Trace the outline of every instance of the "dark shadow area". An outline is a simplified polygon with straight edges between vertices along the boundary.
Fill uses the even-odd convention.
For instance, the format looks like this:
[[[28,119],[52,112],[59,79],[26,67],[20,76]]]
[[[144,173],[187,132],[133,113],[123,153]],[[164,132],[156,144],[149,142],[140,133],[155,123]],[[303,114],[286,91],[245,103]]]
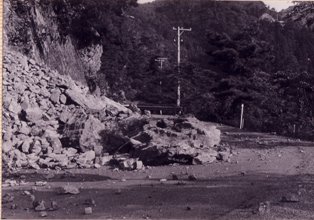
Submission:
[[[12,174],[6,177],[5,179],[13,179],[18,181],[20,180],[24,180],[27,182],[39,181],[56,182],[92,182],[99,181],[112,180],[112,178],[105,176],[94,174],[82,174],[70,173],[70,172],[55,174],[56,173],[46,174],[26,173],[21,172],[17,174]]]

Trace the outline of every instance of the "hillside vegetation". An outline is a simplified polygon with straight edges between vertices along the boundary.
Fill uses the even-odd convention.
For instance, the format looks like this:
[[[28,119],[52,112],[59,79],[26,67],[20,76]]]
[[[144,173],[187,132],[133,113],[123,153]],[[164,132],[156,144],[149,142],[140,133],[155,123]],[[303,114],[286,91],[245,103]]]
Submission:
[[[156,104],[176,104],[177,73],[176,66],[176,32],[171,28],[181,26],[193,30],[183,34],[181,79],[182,83],[182,103],[186,113],[193,113],[201,119],[234,125],[238,125],[241,102],[245,104],[245,128],[292,135],[295,124],[297,135],[309,138],[313,137],[314,123],[312,114],[314,99],[314,38],[310,15],[306,15],[306,23],[300,16],[304,14],[301,10],[313,11],[313,3],[301,3],[279,14],[281,22],[277,22],[277,13],[270,10],[261,2],[218,2],[206,0],[191,1],[185,0],[164,0],[138,6],[135,0],[112,0],[80,0],[30,1],[6,0],[6,37],[8,46],[14,47],[30,57],[45,62],[52,68],[88,84],[92,92],[108,95],[118,101],[135,101]],[[163,70],[158,69],[157,57],[168,57]],[[266,19],[260,19],[265,12],[274,17],[274,23]]]

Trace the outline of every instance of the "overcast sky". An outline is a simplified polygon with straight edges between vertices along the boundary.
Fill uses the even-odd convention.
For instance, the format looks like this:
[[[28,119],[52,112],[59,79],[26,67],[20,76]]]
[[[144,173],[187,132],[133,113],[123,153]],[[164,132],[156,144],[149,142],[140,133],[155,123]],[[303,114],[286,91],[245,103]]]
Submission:
[[[263,0],[264,2],[272,8],[274,8],[278,11],[282,10],[283,9],[287,8],[292,5],[293,5],[292,0]],[[152,0],[138,0],[139,3],[144,3],[154,1]],[[190,0],[192,1],[194,0]]]

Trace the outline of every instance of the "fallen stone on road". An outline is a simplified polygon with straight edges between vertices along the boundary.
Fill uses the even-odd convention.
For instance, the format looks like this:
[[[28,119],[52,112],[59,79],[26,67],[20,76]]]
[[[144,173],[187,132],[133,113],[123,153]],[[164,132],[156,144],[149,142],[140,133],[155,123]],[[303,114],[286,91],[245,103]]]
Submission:
[[[84,210],[85,215],[89,215],[92,214],[92,207],[86,207]]]
[[[80,190],[76,187],[70,185],[66,185],[66,186],[59,188],[59,194],[70,194],[75,195],[80,193]]]

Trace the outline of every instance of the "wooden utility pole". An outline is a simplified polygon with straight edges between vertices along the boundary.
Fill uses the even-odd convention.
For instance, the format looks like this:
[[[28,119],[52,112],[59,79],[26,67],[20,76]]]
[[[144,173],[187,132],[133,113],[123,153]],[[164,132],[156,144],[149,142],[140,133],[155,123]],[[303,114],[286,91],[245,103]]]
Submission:
[[[160,65],[159,67],[161,71],[163,68],[163,63],[169,58],[161,57],[160,58],[156,58],[155,60],[157,63],[158,61]],[[159,85],[159,93],[161,99],[162,89],[162,81],[160,78]],[[160,115],[162,115],[162,110],[160,110]]]
[[[178,79],[177,96],[177,106],[180,107],[181,105],[181,87],[180,76],[180,72],[181,54],[181,35],[186,31],[192,31],[192,29],[191,28],[187,29],[178,26],[177,28],[173,27],[173,30],[177,31],[177,50],[178,56],[177,54],[178,70]]]

